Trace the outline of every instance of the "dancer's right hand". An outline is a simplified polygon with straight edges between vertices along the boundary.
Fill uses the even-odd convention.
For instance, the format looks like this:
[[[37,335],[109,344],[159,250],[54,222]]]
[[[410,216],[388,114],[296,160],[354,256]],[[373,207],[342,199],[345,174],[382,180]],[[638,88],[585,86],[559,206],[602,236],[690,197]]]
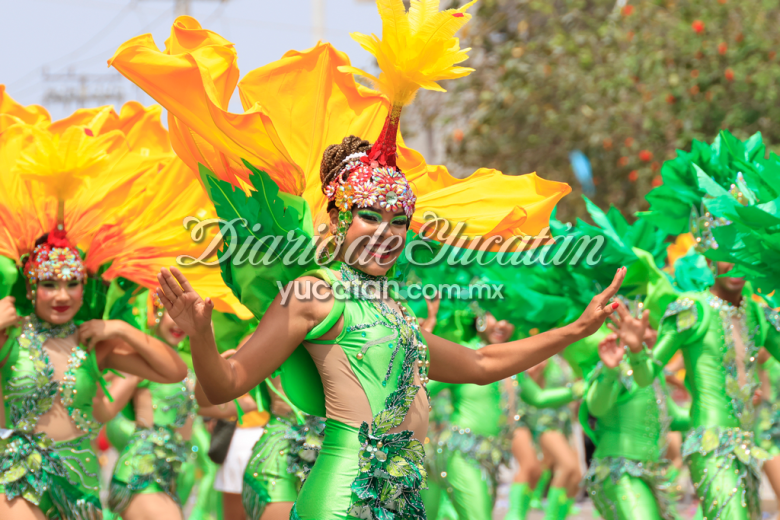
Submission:
[[[194,290],[184,275],[177,269],[173,267],[169,270],[163,267],[157,277],[160,285],[158,295],[165,308],[178,327],[182,329],[188,336],[205,334],[211,331],[211,318],[214,305],[210,298],[203,299]]]
[[[626,306],[621,303],[617,306],[616,315],[609,316],[613,323],[608,324],[609,328],[618,335],[622,343],[626,344],[632,352],[637,353],[641,351],[644,347],[645,338],[649,323],[649,311],[645,310],[642,315],[641,319],[632,316]]]
[[[624,356],[625,350],[619,343],[617,334],[612,333],[603,338],[599,343],[598,348],[599,356],[606,367],[610,368],[616,368],[620,363]]]

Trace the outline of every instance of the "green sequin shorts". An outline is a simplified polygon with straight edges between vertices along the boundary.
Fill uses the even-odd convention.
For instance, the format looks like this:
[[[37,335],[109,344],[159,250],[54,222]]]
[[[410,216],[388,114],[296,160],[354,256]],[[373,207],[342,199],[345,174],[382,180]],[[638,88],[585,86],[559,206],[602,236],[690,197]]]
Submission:
[[[593,458],[593,460],[583,480],[587,492],[601,516],[607,520],[675,520],[679,518],[675,509],[676,496],[675,492],[677,487],[671,478],[669,462],[639,461],[617,457]]]
[[[53,442],[46,434],[40,433],[30,435],[15,433],[9,438],[0,442],[0,490],[10,500],[19,496],[39,507],[49,519],[70,520],[98,520],[102,518],[102,509],[99,497],[99,463],[91,448],[90,437],[86,435],[67,441]]]
[[[518,428],[526,427],[531,433],[534,440],[537,444],[542,434],[547,431],[556,431],[561,432],[564,436],[569,437],[572,432],[572,413],[568,406],[564,406],[557,408],[549,408],[539,409],[529,406],[520,414],[520,418],[515,425]]]
[[[259,520],[269,502],[295,502],[301,482],[294,472],[288,472],[288,457],[294,442],[287,437],[292,424],[284,419],[274,416],[265,427],[265,431],[253,448],[251,457],[244,474],[242,490],[242,501],[249,520]]]
[[[759,443],[762,448],[768,451],[771,457],[775,457],[780,455],[780,403],[762,403],[759,409],[758,418]]]
[[[767,452],[754,444],[755,433],[737,428],[713,427],[699,427],[689,433],[683,444],[682,453],[690,469],[691,477],[705,517],[709,520],[761,520],[759,492],[761,465],[769,456]]]
[[[118,514],[124,511],[136,494],[164,493],[178,504],[177,481],[183,463],[187,462],[190,452],[188,443],[169,427],[157,426],[152,428],[137,429],[120,455],[113,473],[108,502],[111,511]]]

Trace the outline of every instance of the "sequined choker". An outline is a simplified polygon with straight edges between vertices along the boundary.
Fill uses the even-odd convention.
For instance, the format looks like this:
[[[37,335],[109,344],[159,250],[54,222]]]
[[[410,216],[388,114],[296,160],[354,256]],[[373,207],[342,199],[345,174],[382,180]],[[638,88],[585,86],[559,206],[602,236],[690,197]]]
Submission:
[[[75,333],[77,328],[72,320],[69,321],[63,324],[52,324],[41,319],[35,314],[29,315],[30,326],[35,334],[44,334],[49,337],[65,338]]]
[[[387,294],[388,284],[388,278],[385,276],[373,276],[356,269],[343,262],[340,269],[344,288],[347,293],[355,295],[363,299],[377,299]]]

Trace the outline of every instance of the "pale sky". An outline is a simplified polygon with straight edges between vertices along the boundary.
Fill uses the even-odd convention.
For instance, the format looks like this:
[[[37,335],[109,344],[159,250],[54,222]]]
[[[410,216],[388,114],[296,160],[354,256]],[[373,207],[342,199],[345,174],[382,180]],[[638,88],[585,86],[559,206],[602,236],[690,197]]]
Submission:
[[[46,82],[43,77],[43,70],[56,73],[118,74],[114,69],[107,69],[106,63],[120,44],[139,34],[152,33],[158,46],[162,49],[174,19],[174,0],[0,0],[0,84],[5,84],[9,95],[23,104],[39,103],[49,109],[54,119],[65,117],[78,107],[59,103],[44,103],[47,91],[53,88],[60,90],[76,87],[74,82]],[[222,4],[217,0],[191,0],[191,13],[204,27],[215,31],[236,45],[242,76],[253,69],[278,59],[289,49],[302,50],[312,46],[314,39],[312,2],[321,1],[324,5],[325,40],[349,55],[357,67],[373,67],[373,58],[350,38],[349,32],[380,33],[381,23],[374,1],[354,0],[230,0]],[[153,101],[123,77],[114,83],[102,81],[91,85],[96,89],[104,87],[122,90],[125,100],[136,99],[148,105]],[[230,109],[240,112],[240,104],[236,93]]]

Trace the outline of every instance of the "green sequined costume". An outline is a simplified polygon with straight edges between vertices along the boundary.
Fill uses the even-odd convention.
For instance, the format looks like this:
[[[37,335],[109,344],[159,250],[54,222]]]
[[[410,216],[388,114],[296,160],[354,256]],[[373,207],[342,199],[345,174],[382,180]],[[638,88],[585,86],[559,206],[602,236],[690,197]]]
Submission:
[[[635,381],[640,385],[649,386],[678,349],[682,351],[686,370],[686,383],[692,395],[691,417],[692,429],[683,443],[683,454],[690,468],[692,478],[706,519],[748,520],[761,518],[758,490],[761,464],[769,455],[757,445],[754,434],[756,414],[751,398],[759,384],[756,375],[758,349],[763,344],[775,358],[780,356],[777,334],[773,334],[761,308],[747,293],[738,309],[707,291],[683,295],[667,308],[659,330],[658,340],[653,350],[630,355]]]
[[[685,431],[689,426],[690,420],[687,410],[680,409],[670,397],[662,379],[656,379],[651,386],[640,387],[633,380],[628,362],[624,361],[615,369],[609,369],[600,363],[588,378],[588,390],[580,412],[580,419],[584,429],[597,445],[593,460],[584,479],[587,491],[597,509],[606,520],[674,520],[678,518],[674,505],[673,484],[669,461],[664,459],[668,430]],[[588,423],[588,413],[596,418],[595,430],[590,430]]]
[[[180,383],[164,384],[147,381],[140,383],[138,388],[148,388],[152,398],[153,416],[153,426],[148,428],[137,427],[121,453],[113,472],[108,504],[112,512],[121,514],[136,494],[165,493],[179,505],[177,485],[182,465],[190,461],[193,456],[190,443],[184,440],[177,430],[185,425],[187,421],[195,416],[197,408],[193,391],[193,375],[191,374]]]
[[[291,405],[292,411],[285,416],[272,415],[264,430],[263,434],[253,448],[250,460],[245,470],[242,489],[242,501],[249,520],[259,520],[269,503],[295,502],[302,484],[315,461],[322,442],[324,423],[320,418],[305,416]],[[259,407],[269,408],[267,399],[259,399]],[[266,381],[267,388],[273,385],[273,381]]]
[[[760,446],[769,452],[771,457],[780,456],[780,394],[780,362],[771,357],[763,364],[762,369],[766,371],[769,383],[768,394],[763,395],[763,399],[759,410],[758,431]],[[775,333],[780,333],[780,318],[777,311],[769,308],[764,308],[765,316]]]
[[[403,315],[367,296],[363,284],[367,276],[342,265],[342,281],[337,280],[331,271],[321,270],[317,275],[351,295],[349,299],[338,298],[329,316],[307,335],[312,348],[332,348],[340,356],[345,356],[348,368],[363,391],[373,416],[357,427],[329,417],[326,421],[324,440],[317,461],[303,485],[290,519],[333,520],[351,518],[397,518],[423,520],[426,515],[419,491],[425,487],[427,476],[423,465],[424,451],[422,442],[427,428],[428,399],[424,386],[427,382],[427,349],[413,313],[402,303]],[[343,316],[343,330],[335,340],[315,340],[329,329]],[[330,389],[326,385],[324,396],[327,416],[332,414]],[[401,429],[407,414],[416,421],[417,430]],[[384,280],[372,280],[382,284]]]
[[[54,369],[49,360],[45,345],[48,338],[66,338],[76,333],[76,327],[72,322],[57,326],[49,325],[33,315],[25,319],[21,329],[12,329],[7,342],[0,351],[0,359],[6,359],[1,371],[6,421],[5,434],[0,441],[0,490],[9,500],[20,496],[36,505],[50,518],[60,518],[64,520],[96,520],[102,517],[99,496],[99,464],[90,442],[98,434],[100,424],[92,418],[92,404],[102,377],[93,351],[88,352],[79,346],[73,348],[63,380],[54,380]],[[56,399],[60,399],[74,423],[85,434],[74,439],[55,442],[44,433],[35,432],[39,418],[50,410]]]
[[[510,453],[510,439],[507,424],[508,409],[502,398],[501,381],[485,385],[464,384],[460,385],[431,382],[428,388],[432,397],[444,390],[449,390],[453,408],[448,424],[435,439],[434,465],[439,472],[438,477],[429,477],[448,492],[459,518],[491,520],[497,484],[499,464],[508,464]],[[473,349],[481,348],[484,344],[478,337],[464,345]]]
[[[528,428],[537,442],[545,431],[559,431],[568,437],[572,432],[572,412],[568,405],[582,396],[582,383],[572,383],[573,377],[569,368],[557,355],[550,359],[544,370],[545,388],[540,387],[536,382],[525,373],[519,374],[516,378],[519,393],[517,426]]]

